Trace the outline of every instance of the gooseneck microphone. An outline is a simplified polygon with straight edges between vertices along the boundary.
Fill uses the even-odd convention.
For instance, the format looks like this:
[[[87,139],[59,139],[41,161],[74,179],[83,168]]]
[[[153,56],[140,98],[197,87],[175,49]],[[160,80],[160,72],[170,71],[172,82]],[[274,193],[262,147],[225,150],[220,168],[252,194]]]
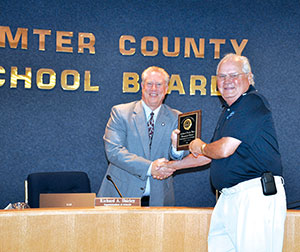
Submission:
[[[108,180],[112,183],[117,191],[121,198],[123,198],[123,197],[118,188],[112,179],[110,175],[108,175],[106,176],[107,180]]]

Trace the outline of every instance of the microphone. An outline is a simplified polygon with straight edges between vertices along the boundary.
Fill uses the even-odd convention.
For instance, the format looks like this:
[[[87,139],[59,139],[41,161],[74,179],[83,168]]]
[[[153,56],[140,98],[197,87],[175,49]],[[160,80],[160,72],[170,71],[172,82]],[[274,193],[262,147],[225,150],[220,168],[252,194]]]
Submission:
[[[121,198],[123,198],[123,197],[118,188],[112,179],[110,175],[108,175],[106,176],[107,180],[108,180],[112,183],[117,191]]]

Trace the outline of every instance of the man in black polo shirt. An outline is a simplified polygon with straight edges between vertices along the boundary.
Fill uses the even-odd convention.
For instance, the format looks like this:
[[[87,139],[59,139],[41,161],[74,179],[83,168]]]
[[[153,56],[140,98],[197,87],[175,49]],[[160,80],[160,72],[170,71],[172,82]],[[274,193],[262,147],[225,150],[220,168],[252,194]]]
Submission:
[[[224,108],[216,127],[211,143],[204,143],[201,139],[197,139],[190,143],[189,147],[191,154],[181,161],[170,161],[168,166],[178,169],[193,167],[211,163],[211,180],[214,187],[222,193],[215,207],[212,215],[208,240],[208,251],[213,252],[226,251],[249,252],[276,252],[282,251],[284,232],[284,225],[286,214],[286,199],[283,184],[281,159],[271,112],[268,103],[264,97],[258,93],[254,86],[253,76],[249,62],[247,58],[233,54],[228,54],[220,62],[217,69],[217,76],[218,88],[224,101]],[[266,178],[262,179],[268,182],[264,184],[265,193],[260,179],[265,172]],[[271,182],[274,177],[274,183]]]

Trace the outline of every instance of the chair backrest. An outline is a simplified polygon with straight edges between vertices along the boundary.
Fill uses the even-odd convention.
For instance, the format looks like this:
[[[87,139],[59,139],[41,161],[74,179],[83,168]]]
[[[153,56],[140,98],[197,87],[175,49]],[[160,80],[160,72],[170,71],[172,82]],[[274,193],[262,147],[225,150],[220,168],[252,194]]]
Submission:
[[[75,171],[64,171],[62,172],[49,172],[33,173],[28,175],[27,180],[27,187],[28,191],[24,193],[27,193],[28,203],[31,208],[39,208],[39,197],[41,193],[91,193],[90,182],[88,176],[85,172]]]

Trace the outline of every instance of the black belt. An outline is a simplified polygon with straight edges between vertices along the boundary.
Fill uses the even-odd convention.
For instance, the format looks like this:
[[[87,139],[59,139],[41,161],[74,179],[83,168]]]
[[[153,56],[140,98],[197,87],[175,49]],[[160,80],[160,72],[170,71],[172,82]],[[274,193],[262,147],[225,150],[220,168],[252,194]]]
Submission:
[[[149,206],[150,200],[150,196],[143,196],[141,199],[141,206]]]

